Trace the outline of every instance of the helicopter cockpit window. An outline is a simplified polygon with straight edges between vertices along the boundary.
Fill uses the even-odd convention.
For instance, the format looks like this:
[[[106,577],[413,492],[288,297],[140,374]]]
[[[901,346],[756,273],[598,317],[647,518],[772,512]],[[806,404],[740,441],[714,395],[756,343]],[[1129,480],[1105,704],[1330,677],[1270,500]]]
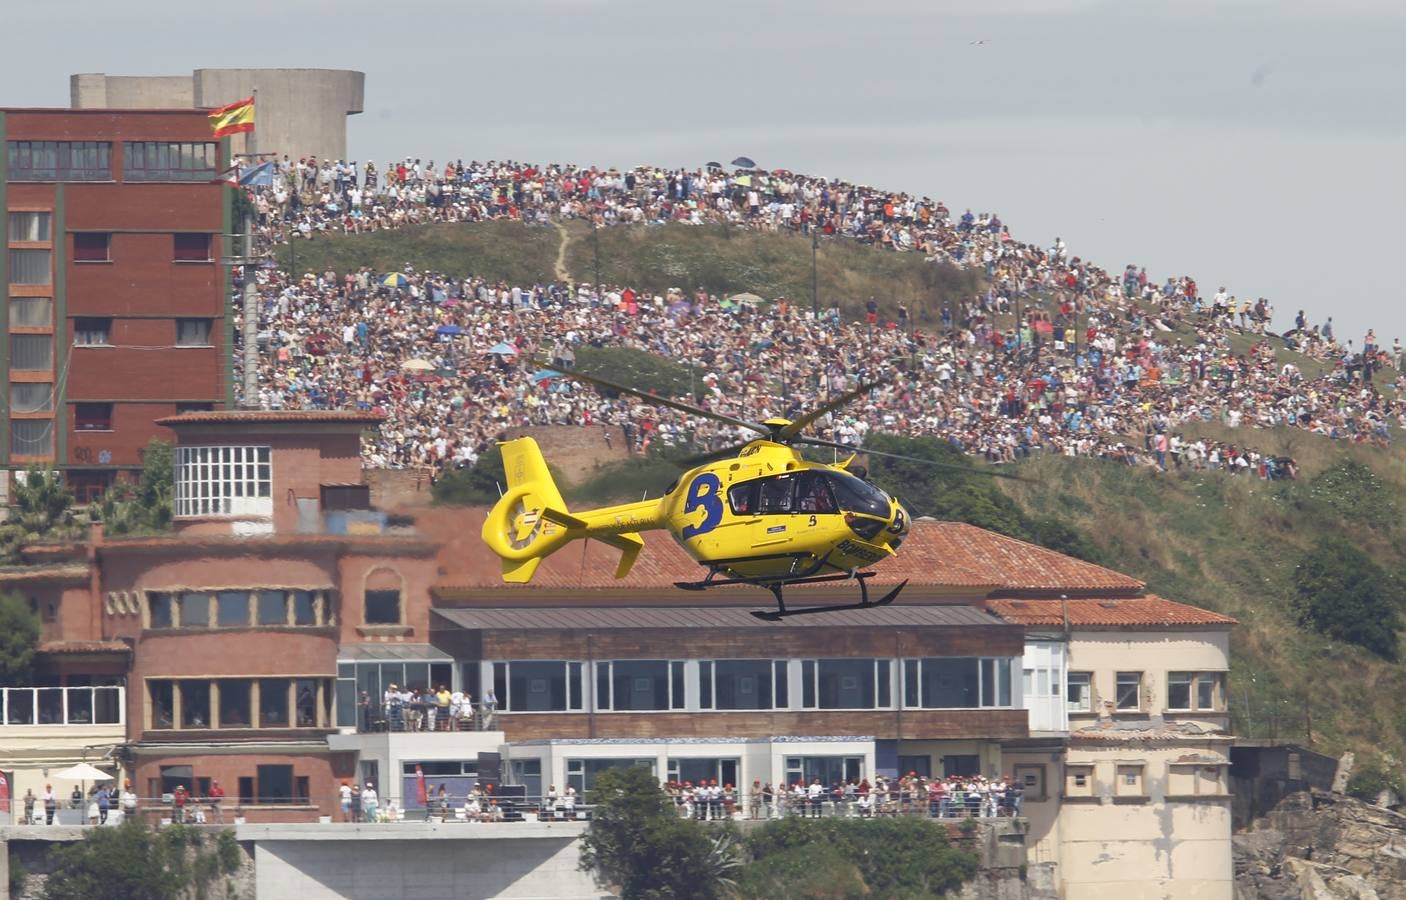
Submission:
[[[847,473],[831,472],[827,477],[842,510],[887,518],[891,510],[888,496],[877,488]]]
[[[760,481],[757,511],[761,515],[788,514],[792,511],[793,500],[797,479],[788,475]]]
[[[818,472],[804,472],[797,476],[796,499],[795,511],[801,513],[810,513],[833,514],[838,512],[838,507],[826,478]]]
[[[727,496],[733,515],[751,515],[756,514],[758,482],[754,480],[734,485],[728,489]]]
[[[802,472],[754,480],[732,486],[728,491],[728,500],[734,515],[769,515],[803,513],[835,514],[839,508],[826,477],[817,472]]]

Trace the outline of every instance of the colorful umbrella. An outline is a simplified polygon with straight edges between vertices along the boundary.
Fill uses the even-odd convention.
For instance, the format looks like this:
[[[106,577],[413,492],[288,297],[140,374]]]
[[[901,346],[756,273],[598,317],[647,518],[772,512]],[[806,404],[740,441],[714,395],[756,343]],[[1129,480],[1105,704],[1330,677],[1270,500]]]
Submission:
[[[434,364],[428,361],[421,359],[411,359],[401,364],[402,369],[408,371],[423,372],[432,371],[436,368]]]
[[[545,381],[561,376],[560,372],[549,369],[544,369],[533,373],[529,379],[535,384],[539,384]]]
[[[756,163],[748,157],[740,156],[732,161],[731,165],[738,167],[749,169],[753,169],[756,168]]]
[[[495,345],[488,350],[489,354],[505,356],[516,356],[518,352],[514,346],[506,343],[500,343]]]
[[[459,326],[455,325],[441,325],[436,330],[439,335],[458,335],[463,333],[463,329]]]
[[[403,273],[391,273],[386,275],[380,280],[380,284],[384,286],[398,288],[404,288],[408,286],[409,280]]]

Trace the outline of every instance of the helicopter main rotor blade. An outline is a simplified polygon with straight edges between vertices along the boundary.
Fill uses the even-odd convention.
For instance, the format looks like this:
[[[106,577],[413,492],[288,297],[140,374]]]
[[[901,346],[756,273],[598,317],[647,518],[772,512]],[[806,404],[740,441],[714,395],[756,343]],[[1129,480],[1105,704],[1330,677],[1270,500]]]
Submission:
[[[817,438],[798,438],[793,443],[832,448],[858,454],[883,457],[924,464],[935,468],[961,472],[965,474],[984,477],[1003,478],[1025,482],[1032,480],[1019,475],[927,459],[923,458],[864,448]]]
[[[862,385],[795,419],[777,432],[775,439],[783,443],[791,442],[808,426],[833,411],[847,405],[860,396],[885,383],[882,379]]]
[[[684,468],[690,468],[706,464],[735,455],[751,443],[751,441],[731,445],[720,449],[696,454],[673,462]]]
[[[770,429],[763,425],[745,421],[670,398],[652,394],[592,375],[572,370],[563,371],[542,360],[534,360],[546,368],[564,377],[591,384],[597,387],[615,391],[636,397],[650,403],[747,429],[765,435],[770,433]]]

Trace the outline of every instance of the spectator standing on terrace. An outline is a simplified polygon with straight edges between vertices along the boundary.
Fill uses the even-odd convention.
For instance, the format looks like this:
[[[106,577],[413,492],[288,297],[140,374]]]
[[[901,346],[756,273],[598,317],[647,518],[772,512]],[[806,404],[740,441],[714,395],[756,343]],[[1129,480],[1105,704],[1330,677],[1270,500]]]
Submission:
[[[366,822],[373,823],[378,820],[378,798],[372,782],[367,781],[360,795],[363,816]]]
[[[353,821],[351,812],[352,804],[352,788],[345,779],[340,784],[338,788],[339,803],[341,808],[344,823]]]
[[[208,799],[212,817],[217,824],[224,824],[224,820],[222,810],[222,802],[225,796],[225,791],[216,779],[212,779],[211,786],[209,790]]]
[[[53,789],[52,784],[46,784],[44,795],[45,825],[52,825],[57,809],[57,799]]]

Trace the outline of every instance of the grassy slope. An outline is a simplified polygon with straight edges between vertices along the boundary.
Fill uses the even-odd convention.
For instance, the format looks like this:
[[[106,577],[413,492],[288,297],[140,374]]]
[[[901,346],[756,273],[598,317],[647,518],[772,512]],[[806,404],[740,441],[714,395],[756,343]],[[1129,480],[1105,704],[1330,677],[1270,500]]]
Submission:
[[[1237,616],[1230,698],[1238,734],[1308,739],[1328,753],[1348,748],[1406,759],[1406,717],[1396,700],[1406,693],[1406,670],[1351,647],[1330,643],[1295,626],[1290,605],[1294,564],[1301,553],[1328,535],[1346,532],[1365,547],[1383,567],[1395,571],[1406,544],[1406,523],[1398,516],[1366,523],[1304,500],[1308,479],[1345,457],[1371,465],[1391,499],[1406,489],[1406,463],[1399,452],[1340,445],[1298,431],[1230,431],[1208,424],[1191,431],[1297,457],[1306,477],[1297,485],[1269,484],[1253,479],[1156,473],[1084,460],[1044,458],[1026,466],[1037,482],[1003,486],[1029,511],[1062,515],[1094,537],[1112,567],[1141,578],[1161,595]],[[603,229],[599,234],[602,275],[657,290],[703,286],[716,293],[751,291],[767,297],[785,293],[805,308],[810,299],[810,242],[794,235],[747,235],[715,228],[672,227]],[[551,275],[560,245],[557,228],[490,222],[484,225],[430,226],[394,233],[299,242],[297,268],[303,271],[371,265],[383,271],[411,262],[415,267],[528,282]],[[869,295],[908,302],[917,320],[932,322],[943,298],[969,292],[976,282],[969,274],[938,272],[914,254],[880,253],[842,241],[822,242],[818,266],[821,304],[836,296],[851,298],[845,310],[853,315]],[[610,469],[576,487],[579,502],[637,499],[643,490],[663,488],[668,470],[647,464]],[[593,245],[589,228],[571,222],[566,257],[573,277],[592,281]],[[1281,351],[1280,356],[1315,375],[1319,364]],[[1233,349],[1243,353],[1251,340],[1236,337]]]
[[[1230,696],[1237,734],[1310,740],[1325,752],[1389,753],[1398,760],[1406,758],[1406,718],[1397,699],[1406,691],[1406,670],[1356,648],[1324,640],[1295,626],[1291,605],[1295,565],[1301,554],[1328,536],[1346,533],[1386,569],[1396,571],[1406,532],[1398,514],[1363,521],[1351,496],[1335,508],[1312,498],[1311,477],[1344,458],[1366,463],[1381,481],[1381,496],[1389,510],[1406,485],[1406,465],[1398,452],[1337,445],[1304,433],[1255,432],[1259,443],[1293,453],[1304,466],[1304,479],[1292,485],[1219,475],[1167,474],[1090,461],[1048,458],[1035,461],[1024,470],[1039,480],[1029,484],[1001,485],[1025,507],[1060,514],[1092,535],[1112,567],[1146,580],[1152,590],[1167,597],[1233,615],[1243,624],[1234,631]]]

